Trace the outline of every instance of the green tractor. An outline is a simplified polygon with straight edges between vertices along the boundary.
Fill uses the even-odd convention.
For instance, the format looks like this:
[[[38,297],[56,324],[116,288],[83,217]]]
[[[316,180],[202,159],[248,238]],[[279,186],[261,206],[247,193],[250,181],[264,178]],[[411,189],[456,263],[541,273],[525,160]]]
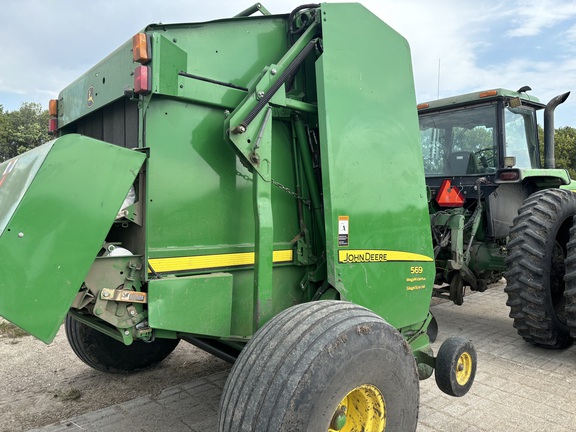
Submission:
[[[219,431],[415,431],[418,417],[419,381],[434,375],[440,389],[453,396],[463,396],[473,383],[477,357],[470,340],[449,338],[434,357],[427,332],[435,268],[409,47],[405,39],[359,4],[305,5],[286,15],[270,15],[260,3],[234,17],[205,23],[150,25],[67,87],[50,104],[53,141],[0,165],[0,200],[0,314],[49,344],[63,323],[71,348],[84,363],[102,372],[126,373],[153,366],[168,356],[180,341],[187,341],[234,364],[221,398]]]
[[[527,93],[531,88],[524,87],[516,91],[497,89],[451,97],[418,105],[423,158],[430,198],[429,206],[437,271],[434,292],[436,296],[447,298],[460,305],[463,301],[466,287],[483,292],[488,284],[505,276],[510,315],[519,334],[533,344],[551,348],[565,347],[571,342],[569,321],[567,317],[567,303],[572,304],[570,289],[566,290],[564,280],[570,233],[576,211],[576,194],[570,190],[571,180],[566,170],[555,168],[554,149],[554,109],[565,101],[569,93],[554,97],[546,106]],[[544,163],[542,167],[537,124],[537,111],[544,109]]]

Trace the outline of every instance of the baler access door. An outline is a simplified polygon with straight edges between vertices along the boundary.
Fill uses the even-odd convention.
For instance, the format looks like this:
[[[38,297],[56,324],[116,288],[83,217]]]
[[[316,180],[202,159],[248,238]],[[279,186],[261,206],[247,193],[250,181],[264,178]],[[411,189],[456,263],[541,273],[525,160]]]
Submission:
[[[106,237],[123,202],[146,158],[144,154],[71,133],[0,164],[0,315],[47,343],[52,341]]]

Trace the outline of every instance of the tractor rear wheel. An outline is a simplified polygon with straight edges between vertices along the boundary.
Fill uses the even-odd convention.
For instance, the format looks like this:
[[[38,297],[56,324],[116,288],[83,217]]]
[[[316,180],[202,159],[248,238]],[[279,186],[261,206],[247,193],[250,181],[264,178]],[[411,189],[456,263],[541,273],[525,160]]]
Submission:
[[[65,322],[65,330],[68,341],[72,349],[79,359],[94,369],[109,373],[126,373],[149,368],[161,362],[174,350],[179,343],[179,339],[158,339],[150,343],[146,343],[140,340],[136,340],[130,345],[126,345],[67,315]]]
[[[507,305],[511,308],[510,315],[518,332],[524,339],[532,344],[548,348],[563,348],[570,344],[572,340],[567,326],[564,275],[568,240],[573,217],[576,213],[576,193],[559,189],[549,189],[535,194],[527,198],[514,221],[508,245],[507,271],[505,275],[507,282],[505,290],[508,295]]]
[[[576,339],[576,225],[573,225],[570,231],[570,240],[567,246],[567,257],[565,261],[565,288],[566,310],[567,323],[572,337]]]
[[[222,395],[219,417],[219,432],[238,431],[353,431],[380,432],[385,430],[414,431],[417,423],[419,394],[418,375],[412,351],[402,336],[381,318],[365,308],[347,302],[333,301],[318,301],[295,306],[284,311],[272,319],[255,334],[241,353],[229,376]]]

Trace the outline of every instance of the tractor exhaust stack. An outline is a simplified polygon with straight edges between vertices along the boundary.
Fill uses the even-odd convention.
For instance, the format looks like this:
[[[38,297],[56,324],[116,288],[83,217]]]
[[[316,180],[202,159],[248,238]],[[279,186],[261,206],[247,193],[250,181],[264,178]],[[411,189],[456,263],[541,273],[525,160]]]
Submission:
[[[566,92],[551,99],[546,106],[544,113],[544,168],[549,169],[555,168],[555,159],[554,136],[554,111],[556,107],[564,102],[569,96],[570,92]]]

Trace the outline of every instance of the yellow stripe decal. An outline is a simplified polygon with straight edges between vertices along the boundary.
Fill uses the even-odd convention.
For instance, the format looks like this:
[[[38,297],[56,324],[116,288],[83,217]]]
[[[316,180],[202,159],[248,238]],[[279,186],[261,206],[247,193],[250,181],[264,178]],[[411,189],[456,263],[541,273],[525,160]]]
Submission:
[[[338,250],[338,259],[339,263],[360,263],[383,262],[412,262],[416,261],[423,262],[434,262],[433,258],[420,254],[402,251],[376,250],[363,249],[359,250]]]
[[[241,253],[218,254],[167,258],[159,258],[149,259],[149,262],[154,271],[161,273],[193,270],[197,270],[254,265],[255,257],[254,251]],[[291,262],[293,259],[293,250],[279,250],[273,252],[273,263]]]

